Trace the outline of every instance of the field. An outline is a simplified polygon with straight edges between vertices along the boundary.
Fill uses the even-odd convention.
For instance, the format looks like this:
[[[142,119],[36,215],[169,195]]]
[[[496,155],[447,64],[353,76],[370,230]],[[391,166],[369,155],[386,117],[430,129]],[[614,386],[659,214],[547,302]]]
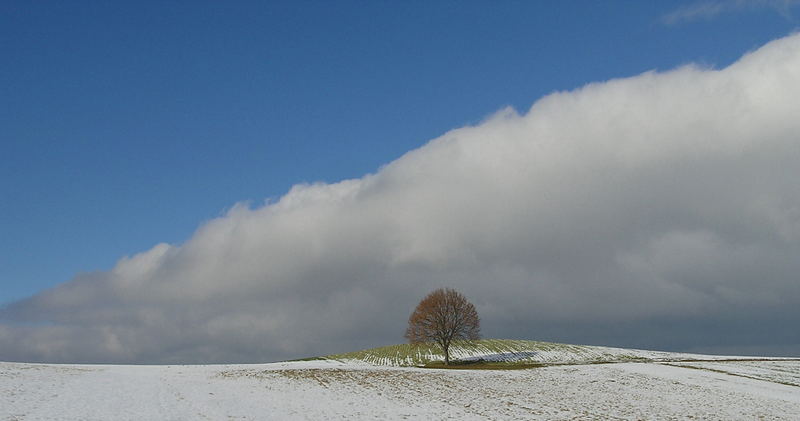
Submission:
[[[796,419],[800,411],[800,360],[765,360],[680,354],[523,341],[483,341],[473,348],[459,351],[462,359],[488,360],[514,369],[516,364],[539,364],[534,368],[514,370],[448,370],[413,367],[436,362],[437,353],[400,346],[382,348],[303,361],[250,365],[137,366],[0,363],[0,420],[212,419],[217,420],[293,419],[580,419]]]
[[[454,345],[451,351],[451,358],[463,362],[482,361],[500,363],[513,366],[606,363],[708,360],[731,359],[759,359],[755,357],[732,357],[677,353],[607,347],[578,345],[522,340],[485,339]],[[389,366],[424,366],[443,361],[444,357],[440,349],[432,344],[414,345],[401,344],[348,353],[332,355],[315,359],[331,360],[345,362],[364,362],[376,365]]]

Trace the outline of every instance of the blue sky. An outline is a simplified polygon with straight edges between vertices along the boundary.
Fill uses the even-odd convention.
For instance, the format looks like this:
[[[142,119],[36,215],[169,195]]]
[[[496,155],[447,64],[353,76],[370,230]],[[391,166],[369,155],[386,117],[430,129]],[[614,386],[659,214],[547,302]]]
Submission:
[[[410,310],[430,289],[456,287],[476,303],[486,336],[683,351],[800,356],[798,261],[800,250],[800,149],[797,117],[800,2],[788,0],[691,1],[453,2],[2,2],[0,12],[0,194],[0,361],[165,363],[255,362],[326,354],[400,342]]]
[[[256,204],[285,194],[296,182],[333,181],[363,176],[452,128],[477,123],[507,104],[523,111],[544,94],[652,70],[666,70],[690,62],[723,68],[744,53],[797,28],[798,7],[780,2],[728,3],[707,2],[641,1],[507,2],[444,1],[430,2],[46,2],[6,1],[0,4],[0,167],[0,303],[8,303],[70,279],[80,272],[110,269],[119,258],[146,250],[160,242],[180,244],[201,224],[246,199]],[[676,11],[686,16],[669,21],[666,17]]]

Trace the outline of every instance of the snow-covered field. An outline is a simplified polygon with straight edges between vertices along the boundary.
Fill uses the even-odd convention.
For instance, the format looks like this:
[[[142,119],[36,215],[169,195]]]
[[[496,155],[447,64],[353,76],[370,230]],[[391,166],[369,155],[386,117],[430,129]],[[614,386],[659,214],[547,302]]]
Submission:
[[[800,360],[752,361],[718,361],[719,357],[683,359],[660,353],[661,361],[596,364],[557,365],[520,370],[446,370],[376,365],[355,361],[324,360],[251,365],[162,366],[64,365],[0,363],[0,420],[84,420],[145,419],[159,420],[344,419],[632,419],[777,419],[796,420],[800,415]]]

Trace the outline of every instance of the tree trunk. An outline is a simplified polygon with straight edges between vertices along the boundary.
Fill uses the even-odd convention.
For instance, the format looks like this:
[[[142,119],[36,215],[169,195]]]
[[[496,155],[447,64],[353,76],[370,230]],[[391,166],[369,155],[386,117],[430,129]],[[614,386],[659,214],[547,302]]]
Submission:
[[[449,365],[449,347],[445,347],[444,350],[445,361],[445,365]]]

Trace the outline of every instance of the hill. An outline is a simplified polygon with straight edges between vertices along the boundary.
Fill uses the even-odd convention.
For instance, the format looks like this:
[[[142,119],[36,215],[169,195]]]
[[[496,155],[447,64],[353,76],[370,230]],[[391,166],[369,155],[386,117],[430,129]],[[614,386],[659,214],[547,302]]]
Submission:
[[[721,356],[628,349],[598,346],[579,345],[525,340],[491,339],[485,339],[466,343],[457,343],[451,349],[451,358],[456,366],[483,363],[493,367],[522,367],[569,364],[588,364],[630,362],[667,362],[690,361],[747,360],[757,360],[761,357]],[[313,359],[330,360],[345,362],[362,362],[374,365],[406,367],[423,366],[432,366],[439,367],[444,358],[440,348],[433,344],[412,345],[408,344],[399,344],[353,352],[331,355]]]
[[[760,359],[756,357],[723,357],[529,341],[488,339],[470,345],[462,344],[454,350],[462,365],[485,364],[484,368],[535,368],[515,370],[441,370],[415,367],[435,366],[442,356],[434,347],[397,345],[300,361],[259,364],[146,366],[142,365],[89,365],[0,363],[0,420],[38,420],[229,419],[246,420],[279,419],[484,419],[512,420],[683,419],[757,419],[796,420],[800,409],[800,361],[796,359]]]

